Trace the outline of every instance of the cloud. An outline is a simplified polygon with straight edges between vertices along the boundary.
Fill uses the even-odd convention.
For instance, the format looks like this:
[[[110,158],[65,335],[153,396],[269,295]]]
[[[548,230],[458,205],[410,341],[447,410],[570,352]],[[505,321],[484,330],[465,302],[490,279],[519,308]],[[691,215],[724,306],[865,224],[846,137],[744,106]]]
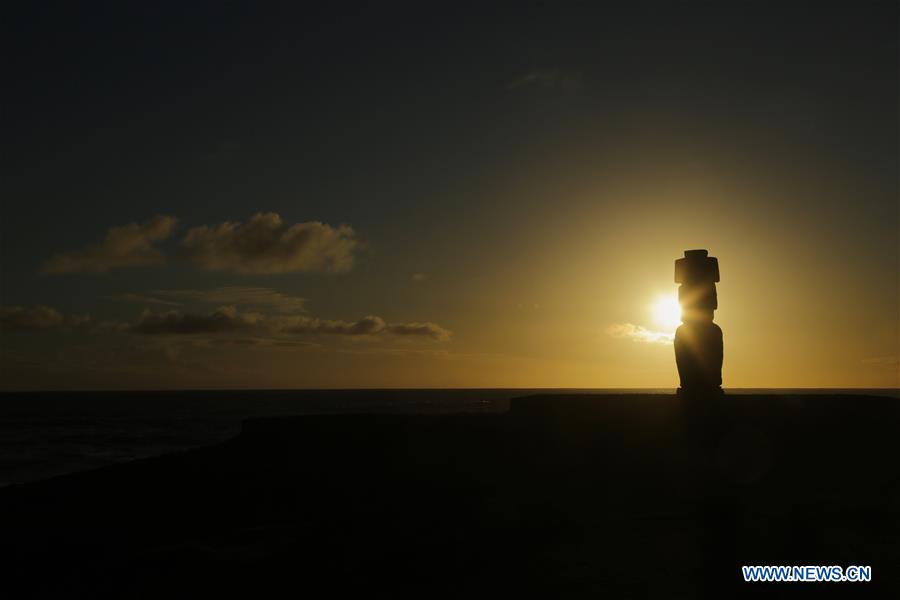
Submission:
[[[241,338],[245,341],[215,342],[232,345],[263,345],[266,338],[272,343],[279,339],[290,344],[282,336],[334,336],[356,338],[373,338],[379,336],[391,336],[421,338],[442,342],[449,341],[453,335],[450,331],[433,322],[386,323],[380,316],[369,315],[355,321],[322,319],[299,315],[266,317],[257,313],[240,312],[233,306],[219,308],[210,314],[193,314],[174,311],[162,312],[144,311],[137,323],[131,325],[118,323],[107,323],[105,329],[110,332],[126,332],[153,335],[179,335],[214,334],[255,329],[259,335]]]
[[[191,336],[190,341],[207,340],[209,345],[254,346],[290,346],[315,344],[294,340],[292,336],[333,336],[354,338],[398,337],[426,339],[441,342],[450,341],[452,332],[434,322],[412,322],[388,323],[379,316],[369,315],[355,321],[336,320],[315,318],[304,315],[265,314],[238,310],[235,305],[220,307],[209,313],[194,313],[177,310],[159,311],[145,309],[135,322],[103,320],[93,324],[89,331],[99,334],[133,334],[151,336]],[[55,309],[45,306],[25,307],[0,307],[0,331],[35,331],[86,325],[91,321],[89,316],[65,315]],[[289,305],[303,300],[296,297],[284,296],[265,288],[219,288],[209,295],[201,294],[203,301],[218,297],[246,298],[260,304],[269,302],[278,309],[282,300]],[[219,334],[239,332],[242,337],[225,340]],[[177,290],[187,296],[194,297],[196,290]]]
[[[347,225],[333,226],[316,221],[288,224],[276,213],[257,213],[247,223],[225,222],[210,226],[204,225],[189,229],[181,242],[178,257],[187,260],[202,269],[212,271],[230,271],[242,274],[265,274],[310,271],[344,272],[352,269],[355,252],[359,245],[353,229]],[[57,254],[44,263],[42,270],[47,273],[105,272],[115,268],[163,263],[166,257],[154,244],[170,237],[179,221],[173,216],[156,216],[140,224],[136,223],[110,228],[102,242],[79,251]],[[137,297],[123,298],[138,301]]]
[[[306,298],[285,294],[271,288],[258,287],[227,286],[205,290],[191,289],[156,290],[151,293],[155,296],[160,296],[182,300],[222,305],[236,305],[260,307],[271,307],[282,312],[300,312],[305,310]]]
[[[388,326],[388,331],[395,335],[401,336],[426,337],[436,341],[448,341],[452,335],[450,331],[435,323],[429,322],[419,323],[414,322],[410,323],[393,324]]]
[[[286,340],[274,338],[267,338],[253,337],[251,338],[218,338],[199,341],[198,345],[225,347],[262,347],[283,348],[306,347],[314,347],[319,345],[313,342],[294,340]]]
[[[332,335],[360,337],[364,336],[371,337],[386,334],[397,336],[428,338],[435,341],[448,341],[451,337],[451,332],[437,324],[430,322],[420,323],[416,322],[388,324],[381,317],[370,315],[358,320],[350,322],[339,320],[327,320],[305,317],[292,317],[282,320],[280,324],[276,326],[278,332],[287,334],[302,335]]]
[[[319,222],[307,222],[288,225],[277,213],[257,213],[247,223],[225,222],[217,225],[195,227],[189,230],[181,243],[181,255],[203,269],[212,271],[227,270],[242,274],[265,274],[307,271],[325,271],[342,272],[352,269],[355,250],[358,244],[353,230],[348,224],[335,227]]]
[[[38,305],[31,308],[24,308],[19,306],[9,307],[0,307],[0,331],[8,332],[15,331],[38,331],[64,327],[73,327],[83,325],[90,321],[90,317],[86,315],[64,315],[56,309],[46,306]]]
[[[555,68],[538,68],[525,73],[509,82],[506,88],[511,90],[531,87],[559,89],[568,92],[578,91],[582,86],[583,80],[582,73],[578,71]]]
[[[178,306],[182,303],[159,299],[145,294],[127,293],[107,297],[112,299],[144,304],[152,304],[172,306]]]
[[[240,313],[233,307],[222,307],[211,313],[207,314],[187,314],[176,311],[160,312],[145,310],[138,321],[127,329],[129,332],[148,335],[178,335],[211,334],[240,330],[254,327],[260,321],[260,316],[254,313]]]
[[[607,328],[606,332],[610,337],[630,339],[637,342],[668,344],[672,344],[675,335],[671,333],[649,330],[641,326],[638,326],[631,323],[612,324]]]
[[[380,317],[370,315],[356,321],[350,322],[339,320],[327,320],[304,317],[291,317],[282,322],[278,327],[279,332],[290,334],[335,335],[358,336],[372,336],[383,332],[386,328],[386,322]]]
[[[87,271],[94,272],[105,272],[115,268],[163,263],[164,256],[153,244],[169,237],[173,232],[178,222],[176,218],[171,216],[156,216],[142,223],[133,223],[118,227],[111,228],[101,242],[80,251],[58,254],[50,258],[43,266],[43,272],[55,274]]]
[[[132,324],[126,322],[110,320],[102,320],[104,321],[99,321],[93,329],[93,332],[98,333],[127,333],[132,331]]]
[[[425,273],[417,272],[418,273],[413,273],[411,276],[411,280],[414,282],[419,283],[423,282],[427,279],[427,275]]]
[[[55,309],[45,306],[37,306],[28,309],[17,306],[0,308],[0,330],[7,331],[28,331],[49,329],[62,326],[64,322],[64,316]]]

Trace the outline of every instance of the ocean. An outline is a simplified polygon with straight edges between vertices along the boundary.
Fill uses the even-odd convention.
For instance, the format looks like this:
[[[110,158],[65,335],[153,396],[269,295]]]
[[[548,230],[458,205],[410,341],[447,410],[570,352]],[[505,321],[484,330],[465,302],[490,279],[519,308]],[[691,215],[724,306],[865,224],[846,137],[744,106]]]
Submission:
[[[253,417],[320,414],[396,413],[501,412],[507,409],[509,399],[536,393],[674,393],[670,389],[476,389],[408,390],[284,390],[69,392],[9,392],[0,394],[0,486],[30,482],[127,461],[218,443],[239,434],[242,420]],[[816,390],[812,389],[784,390],[727,390],[734,394],[761,393],[850,393],[900,397],[898,390]]]

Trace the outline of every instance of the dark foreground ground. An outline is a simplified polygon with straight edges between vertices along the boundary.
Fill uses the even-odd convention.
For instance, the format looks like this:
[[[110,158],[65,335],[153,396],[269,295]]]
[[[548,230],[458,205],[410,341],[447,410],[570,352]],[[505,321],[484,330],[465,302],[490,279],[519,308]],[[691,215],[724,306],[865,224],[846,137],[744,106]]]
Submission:
[[[900,403],[894,399],[859,396],[732,396],[702,400],[663,395],[535,396],[513,401],[510,413],[491,415],[388,415],[322,416],[249,420],[239,437],[225,444],[0,490],[1,596],[10,598],[432,597],[696,597],[729,598],[737,595],[855,597],[896,594],[900,573]],[[873,583],[744,584],[740,572],[740,564],[872,565]]]

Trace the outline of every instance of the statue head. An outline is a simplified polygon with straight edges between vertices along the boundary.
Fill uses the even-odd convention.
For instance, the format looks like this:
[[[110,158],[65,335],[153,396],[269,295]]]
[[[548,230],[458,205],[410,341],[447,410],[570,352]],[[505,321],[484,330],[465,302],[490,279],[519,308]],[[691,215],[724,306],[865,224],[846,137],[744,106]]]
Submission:
[[[717,309],[717,296],[715,284],[719,281],[719,271],[717,258],[708,256],[708,251],[704,249],[696,249],[684,251],[684,258],[675,260],[675,282],[679,284],[679,302],[682,307],[682,318],[683,322],[696,321],[711,321],[713,317],[713,311]]]

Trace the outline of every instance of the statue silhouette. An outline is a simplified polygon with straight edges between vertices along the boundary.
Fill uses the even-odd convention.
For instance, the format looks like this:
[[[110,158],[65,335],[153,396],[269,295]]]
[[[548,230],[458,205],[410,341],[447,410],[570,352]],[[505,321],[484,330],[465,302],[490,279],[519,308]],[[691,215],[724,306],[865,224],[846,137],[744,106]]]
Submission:
[[[696,393],[721,392],[723,353],[723,337],[721,329],[713,322],[713,314],[717,307],[716,282],[720,281],[717,258],[708,256],[708,250],[686,250],[683,258],[675,260],[675,282],[679,284],[679,302],[682,307],[681,324],[676,331],[674,342],[676,361],[681,383],[679,393]]]

